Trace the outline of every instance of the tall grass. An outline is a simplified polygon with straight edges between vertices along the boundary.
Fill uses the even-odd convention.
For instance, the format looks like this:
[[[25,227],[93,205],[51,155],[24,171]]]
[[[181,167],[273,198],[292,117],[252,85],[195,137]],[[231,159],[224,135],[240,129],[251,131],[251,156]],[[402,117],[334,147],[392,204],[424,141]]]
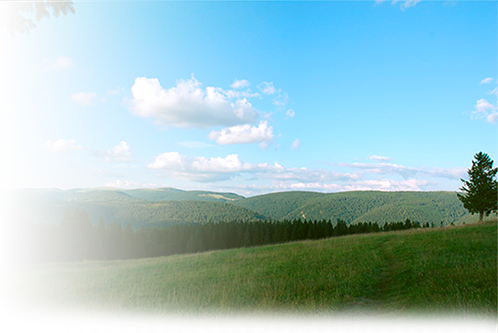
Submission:
[[[229,250],[137,260],[88,262],[38,265],[23,268],[20,284],[31,300],[61,305],[87,306],[121,310],[200,313],[210,313],[288,311],[328,313],[339,311],[359,311],[402,312],[421,311],[427,313],[453,312],[476,313],[492,316],[497,315],[497,223],[448,228],[424,229],[340,237],[315,241],[306,241],[269,246]]]

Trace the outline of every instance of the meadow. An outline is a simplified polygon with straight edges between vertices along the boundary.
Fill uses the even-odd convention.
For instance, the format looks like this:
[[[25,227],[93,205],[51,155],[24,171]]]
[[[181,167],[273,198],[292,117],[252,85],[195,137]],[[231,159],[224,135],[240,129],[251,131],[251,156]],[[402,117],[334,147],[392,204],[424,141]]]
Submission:
[[[148,313],[225,314],[230,313],[317,313],[321,314],[344,313],[416,313],[431,314],[451,313],[477,315],[493,318],[497,316],[497,222],[493,221],[482,224],[353,235],[310,241],[302,241],[282,244],[133,260],[91,261],[29,265],[21,268],[17,281],[20,297],[35,304],[81,308],[123,310]]]

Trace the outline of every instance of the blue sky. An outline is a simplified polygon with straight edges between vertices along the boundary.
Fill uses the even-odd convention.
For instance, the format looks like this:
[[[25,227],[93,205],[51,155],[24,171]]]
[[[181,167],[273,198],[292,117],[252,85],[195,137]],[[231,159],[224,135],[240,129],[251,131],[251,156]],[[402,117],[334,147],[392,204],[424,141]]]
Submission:
[[[75,14],[41,19],[28,34],[2,29],[1,43],[7,52],[1,52],[1,148],[5,161],[0,182],[7,188],[63,188],[116,187],[120,188],[167,187],[233,192],[246,196],[279,191],[300,190],[331,192],[354,190],[414,190],[419,191],[458,190],[475,153],[484,151],[497,161],[497,3],[493,1],[447,2],[425,1],[236,2],[75,2]],[[27,19],[34,13],[22,13]]]

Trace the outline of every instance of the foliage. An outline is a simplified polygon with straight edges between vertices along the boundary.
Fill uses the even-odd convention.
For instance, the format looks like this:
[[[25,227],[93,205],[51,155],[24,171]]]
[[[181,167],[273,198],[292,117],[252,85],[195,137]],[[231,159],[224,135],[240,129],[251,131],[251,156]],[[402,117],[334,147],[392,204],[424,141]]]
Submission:
[[[472,167],[468,171],[469,179],[468,181],[461,179],[464,184],[461,189],[464,192],[456,194],[467,210],[473,214],[478,212],[479,216],[479,221],[482,221],[483,215],[489,216],[489,213],[498,211],[498,183],[495,178],[498,171],[498,168],[493,168],[493,162],[487,154],[480,152],[474,156],[474,160],[472,162]]]
[[[19,240],[19,244],[30,244],[31,261],[62,261],[85,260],[129,259],[152,257],[226,249],[257,246],[303,240],[313,240],[346,235],[385,231],[393,231],[420,228],[421,224],[407,219],[403,222],[391,222],[380,225],[376,222],[362,222],[355,224],[348,224],[339,218],[334,226],[330,220],[315,221],[303,220],[265,221],[243,222],[239,221],[223,222],[212,222],[192,224],[181,224],[158,228],[142,228],[135,231],[129,223],[124,230],[120,224],[112,223],[106,226],[102,219],[95,228],[90,222],[85,210],[76,210],[73,214],[67,210],[59,227],[51,225],[28,225],[24,233],[26,238]],[[423,227],[430,227],[427,222]]]
[[[73,2],[68,0],[50,1],[29,1],[20,0],[16,1],[11,1],[6,4],[0,3],[0,22],[3,27],[10,31],[13,36],[16,32],[29,34],[30,30],[36,28],[36,25],[31,18],[25,17],[24,13],[35,13],[35,21],[39,21],[43,18],[50,18],[52,12],[55,17],[59,17],[61,13],[66,15],[70,12],[74,14],[75,10]]]
[[[383,221],[387,216],[392,220],[404,220],[408,218],[420,221],[427,221],[431,223],[438,223],[443,220],[448,224],[452,222],[457,223],[467,214],[454,192],[390,192],[368,191],[358,191],[356,192],[324,193],[308,192],[282,192],[247,198],[233,203],[255,211],[268,218],[280,220],[287,219],[304,218],[313,220],[332,219],[341,219],[353,224],[358,222]]]

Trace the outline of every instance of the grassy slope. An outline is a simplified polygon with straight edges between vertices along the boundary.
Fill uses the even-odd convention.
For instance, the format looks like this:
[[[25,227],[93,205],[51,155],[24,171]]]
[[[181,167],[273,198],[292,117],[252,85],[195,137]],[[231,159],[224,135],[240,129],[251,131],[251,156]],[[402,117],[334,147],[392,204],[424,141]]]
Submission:
[[[302,311],[327,312],[341,310],[377,310],[383,312],[417,310],[433,312],[453,310],[497,316],[497,227],[495,222],[482,225],[471,225],[453,228],[413,230],[403,232],[348,236],[317,241],[309,241],[261,247],[138,260],[52,264],[25,268],[23,290],[44,300],[117,309],[227,313],[231,311]]]

